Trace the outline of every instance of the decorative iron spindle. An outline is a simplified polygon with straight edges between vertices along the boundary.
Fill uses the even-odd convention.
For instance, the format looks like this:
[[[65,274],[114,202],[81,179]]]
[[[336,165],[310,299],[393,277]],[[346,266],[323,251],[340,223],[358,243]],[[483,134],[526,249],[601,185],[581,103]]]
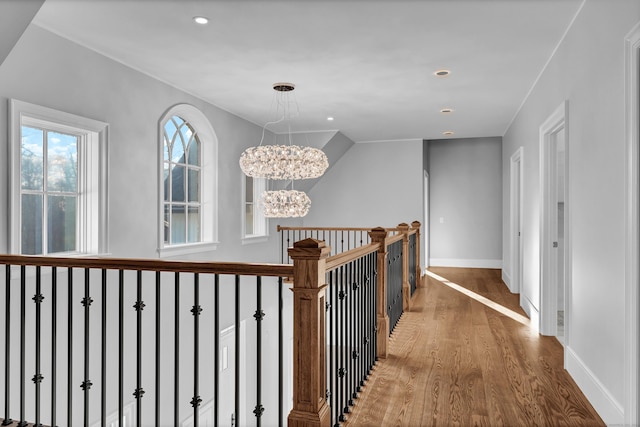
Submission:
[[[56,410],[57,406],[56,400],[57,374],[57,292],[58,294],[57,285],[57,267],[52,267],[51,271],[52,277],[52,293],[51,297],[52,301],[51,322],[51,332],[52,336],[51,343],[51,426],[57,426],[56,422],[57,414]]]
[[[256,312],[254,313],[254,317],[257,322],[256,345],[256,374],[257,378],[256,385],[256,405],[253,412],[256,418],[256,426],[261,427],[261,418],[264,412],[264,408],[262,404],[261,396],[262,386],[262,321],[265,317],[265,313],[262,309],[262,277],[257,275],[256,288]]]
[[[199,283],[199,274],[194,272],[194,304],[191,311],[194,317],[194,382],[193,380],[194,388],[194,393],[191,402],[194,412],[194,426],[199,426],[199,407],[202,401],[202,400],[199,394],[199,342],[200,338],[199,329],[199,320],[202,309],[199,302],[199,292],[200,288]]]
[[[67,426],[72,427],[73,402],[72,393],[73,369],[73,292],[73,268],[69,267],[68,270],[68,299],[67,303],[68,311],[68,324],[67,341],[68,345],[67,350]]]
[[[35,374],[32,380],[35,385],[35,422],[34,426],[41,427],[40,419],[41,415],[41,383],[44,378],[41,371],[41,307],[44,297],[42,293],[41,274],[41,267],[36,265],[36,293],[32,299],[36,305],[36,320],[35,343]]]
[[[155,367],[155,425],[160,426],[161,388],[161,334],[160,330],[161,326],[161,272],[157,270],[155,277],[155,282],[156,286],[155,293],[155,305],[156,309],[155,326],[156,336],[155,342],[156,346]]]
[[[220,345],[219,341],[220,335],[220,322],[219,313],[220,309],[219,300],[220,295],[219,290],[219,275],[216,274],[214,278],[214,353],[214,370],[215,374],[214,379],[214,426],[218,427],[219,417],[219,384],[220,362],[219,356],[220,352]]]
[[[234,407],[235,420],[237,425],[241,425],[240,412],[240,371],[238,368],[240,365],[240,295],[240,276],[236,275],[235,278],[235,307],[234,311],[235,315],[234,323],[235,327],[235,365],[234,380],[235,386]]]
[[[10,417],[10,391],[11,387],[10,380],[10,363],[11,359],[7,351],[10,347],[11,325],[11,265],[6,264],[5,267],[5,342],[5,376],[4,374],[5,382],[5,386],[4,395],[5,399],[4,404],[4,419],[1,426],[6,426],[12,424],[12,420]]]
[[[102,301],[101,308],[102,322],[101,329],[102,327],[101,336],[101,348],[102,352],[101,359],[101,426],[106,427],[106,416],[107,418],[106,409],[106,380],[107,338],[106,340],[107,332],[107,269],[101,269],[101,297]]]
[[[27,425],[25,418],[25,319],[25,304],[26,294],[25,296],[26,289],[25,270],[25,266],[21,266],[20,271],[21,276],[20,279],[21,286],[20,313],[20,403],[20,420],[18,424],[19,427],[23,427]]]
[[[118,309],[119,313],[118,330],[118,421],[119,426],[122,427],[122,422],[124,414],[123,411],[124,387],[124,362],[123,358],[124,348],[124,271],[119,269],[118,284],[119,289],[118,294]]]
[[[284,425],[283,409],[284,399],[284,394],[283,379],[284,375],[283,362],[283,347],[284,343],[283,330],[283,309],[284,311],[283,302],[283,278],[279,276],[278,281],[278,376],[279,380],[278,385],[278,421],[280,426]]]
[[[142,426],[142,399],[145,393],[145,392],[142,386],[142,312],[145,306],[144,302],[142,299],[142,271],[138,270],[137,273],[137,297],[136,302],[133,306],[136,312],[136,388],[133,393],[133,395],[136,400],[136,426]]]
[[[179,390],[179,379],[180,371],[179,367],[180,359],[180,309],[180,273],[175,271],[174,282],[174,425],[178,426],[180,421],[179,412],[179,399],[180,395]]]

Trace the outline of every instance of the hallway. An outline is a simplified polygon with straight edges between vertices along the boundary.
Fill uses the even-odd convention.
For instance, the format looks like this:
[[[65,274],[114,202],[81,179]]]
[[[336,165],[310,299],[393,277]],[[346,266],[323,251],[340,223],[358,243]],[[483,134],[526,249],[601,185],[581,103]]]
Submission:
[[[563,348],[555,338],[542,336],[531,331],[527,319],[518,304],[518,295],[511,294],[500,278],[500,270],[449,268],[430,268],[429,272],[446,279],[442,282],[426,275],[426,287],[418,289],[414,297],[412,311],[404,313],[391,338],[389,357],[379,361],[344,425],[351,426],[576,426],[604,426],[602,421],[563,367]]]

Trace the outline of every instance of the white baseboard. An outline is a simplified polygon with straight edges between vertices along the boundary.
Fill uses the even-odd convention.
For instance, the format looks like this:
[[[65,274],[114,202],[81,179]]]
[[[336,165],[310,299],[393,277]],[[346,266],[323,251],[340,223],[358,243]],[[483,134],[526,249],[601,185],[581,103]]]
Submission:
[[[502,280],[507,286],[511,292],[513,292],[511,289],[511,279],[508,273],[503,269],[502,270]]]
[[[608,390],[570,347],[565,347],[566,357],[566,369],[587,398],[596,411],[607,425],[611,426],[618,425],[624,425],[624,411],[623,407],[611,394]]]
[[[521,293],[520,296],[520,305],[530,319],[530,324],[532,329],[539,332],[540,318],[540,314],[538,309],[530,300],[525,294]]]
[[[433,267],[449,267],[472,268],[477,268],[502,269],[502,260],[473,259],[440,259],[430,258],[429,265]]]

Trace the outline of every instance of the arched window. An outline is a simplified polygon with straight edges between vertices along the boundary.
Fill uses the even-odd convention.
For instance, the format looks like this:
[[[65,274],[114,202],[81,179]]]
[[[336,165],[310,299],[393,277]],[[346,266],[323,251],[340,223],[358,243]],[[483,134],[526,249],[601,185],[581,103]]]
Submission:
[[[160,183],[160,215],[159,248],[161,254],[174,255],[215,249],[217,233],[216,185],[215,176],[217,141],[214,131],[206,117],[195,107],[185,104],[179,104],[168,110],[160,121],[161,170]]]

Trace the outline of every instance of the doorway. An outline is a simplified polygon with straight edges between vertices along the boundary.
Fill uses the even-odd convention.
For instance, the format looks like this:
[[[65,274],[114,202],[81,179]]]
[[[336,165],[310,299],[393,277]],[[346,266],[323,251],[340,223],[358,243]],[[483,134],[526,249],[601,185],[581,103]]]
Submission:
[[[429,175],[427,171],[424,171],[424,225],[423,229],[424,239],[424,265],[423,269],[427,269],[429,266],[429,259],[430,253],[429,249],[430,245],[429,243],[430,239],[429,230],[430,219],[429,210]]]
[[[543,124],[540,128],[541,200],[540,285],[540,331],[543,335],[556,336],[564,346],[569,329],[567,323],[570,319],[570,307],[566,302],[570,290],[569,245],[569,203],[567,180],[568,176],[568,149],[567,112],[568,104],[565,100]]]
[[[509,288],[512,293],[520,293],[522,284],[522,226],[522,195],[523,185],[522,183],[523,147],[521,147],[511,156],[510,167],[510,198],[511,202],[510,217],[510,233],[511,239],[510,244],[511,276],[509,279]]]

